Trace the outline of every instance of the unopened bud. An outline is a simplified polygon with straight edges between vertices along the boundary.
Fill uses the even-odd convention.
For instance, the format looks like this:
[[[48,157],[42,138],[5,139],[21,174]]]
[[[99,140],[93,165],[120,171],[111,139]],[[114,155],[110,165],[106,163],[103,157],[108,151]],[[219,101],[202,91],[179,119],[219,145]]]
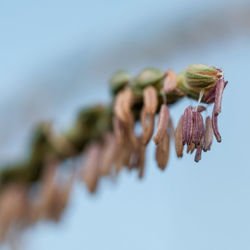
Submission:
[[[127,71],[122,71],[122,70],[114,73],[110,80],[110,87],[113,94],[115,95],[126,86],[131,81],[131,77]]]

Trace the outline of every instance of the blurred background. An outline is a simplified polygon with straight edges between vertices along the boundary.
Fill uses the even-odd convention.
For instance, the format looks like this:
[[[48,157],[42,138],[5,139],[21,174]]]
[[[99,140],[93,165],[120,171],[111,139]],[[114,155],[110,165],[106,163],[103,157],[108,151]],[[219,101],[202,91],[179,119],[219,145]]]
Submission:
[[[214,1],[183,0],[169,1],[160,0],[148,1],[137,0],[115,1],[45,0],[41,1],[21,0],[1,0],[0,5],[0,117],[0,165],[20,159],[26,154],[31,129],[41,120],[51,120],[59,130],[66,130],[73,122],[78,110],[87,104],[108,103],[110,99],[108,81],[111,74],[118,69],[125,69],[135,74],[147,66],[159,67],[164,70],[172,68],[178,73],[191,63],[202,63],[223,68],[229,84],[224,93],[222,113],[219,118],[219,125],[224,141],[220,144],[213,143],[212,151],[204,155],[198,166],[188,154],[181,160],[177,160],[173,146],[167,171],[163,172],[158,169],[154,160],[155,147],[152,142],[148,149],[145,179],[139,181],[135,173],[124,170],[116,181],[102,180],[98,194],[91,197],[81,183],[75,184],[69,206],[59,224],[41,222],[25,232],[19,248],[27,250],[68,249],[103,249],[169,250],[190,249],[194,250],[231,249],[250,249],[250,166],[248,157],[250,116],[249,108],[250,76],[250,1],[232,1],[228,0]],[[191,101],[185,100],[172,107],[171,112],[175,125],[184,108]],[[7,250],[9,246],[0,246],[1,249]]]

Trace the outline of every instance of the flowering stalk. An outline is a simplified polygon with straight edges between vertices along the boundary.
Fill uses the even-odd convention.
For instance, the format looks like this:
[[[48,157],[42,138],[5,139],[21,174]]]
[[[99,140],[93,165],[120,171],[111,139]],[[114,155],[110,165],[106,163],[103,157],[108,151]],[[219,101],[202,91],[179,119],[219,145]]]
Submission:
[[[25,205],[17,211],[13,210],[15,215],[3,216],[7,209],[0,206],[0,237],[8,231],[12,222],[25,220],[26,224],[30,224],[41,218],[57,219],[66,205],[71,187],[71,180],[64,190],[55,183],[55,172],[58,171],[58,166],[67,159],[75,158],[84,154],[84,164],[79,164],[79,178],[84,182],[91,193],[96,191],[101,177],[117,175],[122,168],[136,169],[140,178],[144,176],[144,164],[146,147],[152,137],[156,145],[156,161],[160,169],[164,170],[168,162],[171,137],[175,136],[175,147],[178,158],[182,158],[185,145],[187,145],[187,152],[192,153],[196,150],[195,159],[196,163],[200,160],[202,151],[210,150],[214,133],[218,142],[222,141],[218,130],[217,119],[221,111],[222,95],[227,82],[225,82],[222,70],[200,64],[195,64],[190,66],[178,75],[172,70],[165,72],[158,69],[150,68],[145,69],[135,77],[131,77],[129,73],[124,71],[117,71],[110,80],[110,87],[114,102],[109,106],[103,106],[99,105],[83,109],[79,114],[71,130],[59,136],[54,135],[51,125],[47,123],[40,124],[34,132],[31,144],[31,151],[29,157],[23,162],[3,168],[0,173],[0,204],[9,203],[13,205],[18,203],[20,199],[25,199]],[[197,100],[197,106],[187,106],[174,132],[170,114],[170,106],[185,97]],[[37,192],[39,202],[26,198],[27,190],[33,188],[33,184],[39,182],[47,187],[46,192]],[[208,116],[204,125],[202,112],[207,108],[199,103],[207,105],[214,103],[212,119]],[[156,134],[153,138],[155,116],[159,111],[159,117]],[[141,135],[136,134],[134,128],[136,122],[141,124],[142,130]],[[12,192],[20,192],[20,195],[13,196],[13,200],[8,200],[8,194]],[[57,209],[50,208],[52,203]],[[6,217],[10,219],[6,223]],[[8,226],[1,227],[3,224]]]

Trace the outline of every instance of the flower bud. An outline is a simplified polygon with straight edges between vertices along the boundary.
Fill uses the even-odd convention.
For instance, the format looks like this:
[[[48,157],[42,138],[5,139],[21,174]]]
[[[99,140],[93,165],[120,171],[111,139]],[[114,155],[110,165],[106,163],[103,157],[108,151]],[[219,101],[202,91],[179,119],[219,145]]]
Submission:
[[[143,88],[150,85],[154,85],[160,82],[164,77],[165,73],[163,71],[153,68],[148,68],[144,70],[136,77],[136,85],[138,85]]]
[[[214,85],[218,79],[218,73],[219,73],[216,68],[207,66],[202,64],[193,64],[188,67],[185,72],[185,80],[187,85],[192,87],[193,88],[197,88],[195,87],[201,88],[205,88]]]
[[[115,95],[129,83],[131,79],[131,77],[127,71],[122,71],[122,70],[114,73],[110,80],[110,87],[113,94]]]
[[[180,75],[179,80],[178,87],[189,95],[196,99],[198,98],[198,95],[201,89],[205,89],[205,93],[206,92],[214,86],[216,85],[218,79],[222,77],[222,71],[212,66],[210,67],[203,64],[194,64],[189,66],[188,66],[186,70]]]

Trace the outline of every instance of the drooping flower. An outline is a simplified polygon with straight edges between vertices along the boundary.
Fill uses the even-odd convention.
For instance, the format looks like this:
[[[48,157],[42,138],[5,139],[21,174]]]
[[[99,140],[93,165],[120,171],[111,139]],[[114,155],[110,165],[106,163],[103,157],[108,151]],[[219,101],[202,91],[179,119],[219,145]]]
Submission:
[[[156,150],[156,160],[158,165],[160,169],[164,170],[166,168],[169,158],[170,140],[170,136],[167,129],[166,129],[161,139],[157,145]]]
[[[170,119],[169,109],[168,108],[166,104],[162,104],[161,109],[159,115],[158,121],[158,125],[156,133],[153,140],[154,140],[155,144],[158,144],[161,139],[163,136],[165,132],[169,125]]]
[[[156,111],[158,107],[158,98],[156,89],[152,86],[147,86],[143,91],[143,108],[141,112],[141,123],[143,131],[142,136],[142,144],[147,145],[153,134],[154,128],[154,120]]]
[[[196,148],[196,152],[195,161],[199,161],[201,157],[201,152],[203,148],[205,131],[203,118],[200,111],[203,111],[203,109],[198,109],[199,106],[195,107],[195,108],[190,106],[189,107],[185,109],[184,114],[181,118],[182,122],[182,146],[187,145],[187,153],[192,153]],[[179,142],[179,141],[176,140],[176,150],[177,156],[181,155],[179,151],[177,146]]]
[[[187,152],[192,153],[196,147],[196,152],[195,161],[200,161],[202,149],[206,151],[210,149],[212,143],[213,135],[214,134],[218,142],[221,142],[221,136],[218,129],[218,116],[221,112],[222,98],[223,91],[228,82],[224,80],[224,74],[222,70],[215,67],[211,67],[201,64],[192,64],[183,73],[179,75],[178,82],[178,88],[185,92],[187,96],[199,100],[196,108],[189,107],[185,109],[182,124],[182,141],[183,145],[187,145]],[[203,118],[201,112],[207,108],[199,104],[202,102],[208,104],[214,103],[212,115],[212,120],[208,117],[206,120],[206,130],[204,126]],[[180,152],[178,151],[176,155],[180,155]]]
[[[156,160],[160,169],[164,170],[166,168],[168,161],[169,157],[170,139],[170,134],[169,132],[171,124],[169,109],[167,105],[166,104],[162,104],[160,111],[158,120],[158,124],[156,134],[154,137],[154,141],[157,147],[156,148]]]
[[[144,108],[143,109],[141,113],[141,123],[143,132],[142,133],[142,143],[145,145],[147,145],[152,137],[154,130],[154,126],[155,120],[154,122],[155,117],[154,115],[146,112]]]
[[[152,86],[147,86],[143,91],[143,99],[145,112],[149,114],[155,114],[158,106],[158,98],[156,89]]]

